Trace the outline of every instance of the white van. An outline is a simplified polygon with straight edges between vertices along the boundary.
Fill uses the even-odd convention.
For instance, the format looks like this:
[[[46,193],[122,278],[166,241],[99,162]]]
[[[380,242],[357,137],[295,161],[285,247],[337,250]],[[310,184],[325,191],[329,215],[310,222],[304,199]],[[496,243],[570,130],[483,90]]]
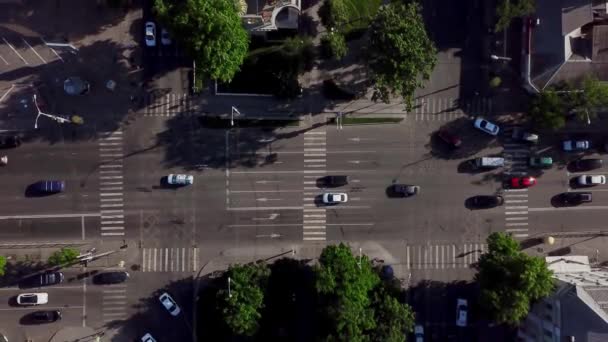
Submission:
[[[494,168],[503,167],[504,165],[504,158],[500,157],[479,157],[481,158],[476,158],[474,161],[474,165],[478,168],[485,168],[490,169]]]

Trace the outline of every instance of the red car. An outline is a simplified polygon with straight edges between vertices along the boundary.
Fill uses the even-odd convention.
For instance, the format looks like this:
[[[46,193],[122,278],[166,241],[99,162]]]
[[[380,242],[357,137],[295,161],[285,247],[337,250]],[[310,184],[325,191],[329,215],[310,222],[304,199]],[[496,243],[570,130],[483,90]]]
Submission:
[[[458,148],[461,144],[461,139],[457,136],[453,134],[446,130],[440,130],[438,133],[438,137],[442,140],[452,148]]]
[[[536,184],[536,182],[537,182],[535,178],[530,176],[526,176],[528,177],[515,177],[511,178],[511,180],[510,184],[512,188],[525,188],[530,187]]]

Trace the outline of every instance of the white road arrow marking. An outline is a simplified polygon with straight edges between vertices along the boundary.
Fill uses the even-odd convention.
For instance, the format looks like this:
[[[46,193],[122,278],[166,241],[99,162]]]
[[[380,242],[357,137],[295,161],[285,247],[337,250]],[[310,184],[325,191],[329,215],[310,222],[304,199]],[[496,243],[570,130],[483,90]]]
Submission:
[[[263,180],[261,181],[256,181],[256,183],[261,184],[275,183],[279,183],[283,181],[273,181]]]
[[[280,215],[277,213],[271,213],[269,217],[265,218],[252,218],[252,220],[257,221],[269,220],[273,220],[277,218]]]
[[[352,138],[347,139],[354,142],[358,142],[365,141],[373,140],[375,139],[367,138],[354,137]]]
[[[256,238],[268,237],[272,239],[277,238],[282,236],[283,235],[279,234],[271,233],[273,234],[260,235],[256,235]]]
[[[278,201],[282,199],[279,198],[259,198],[255,200],[265,202],[268,201]]]
[[[370,160],[349,160],[348,163],[358,164],[363,163],[370,162],[374,162]]]

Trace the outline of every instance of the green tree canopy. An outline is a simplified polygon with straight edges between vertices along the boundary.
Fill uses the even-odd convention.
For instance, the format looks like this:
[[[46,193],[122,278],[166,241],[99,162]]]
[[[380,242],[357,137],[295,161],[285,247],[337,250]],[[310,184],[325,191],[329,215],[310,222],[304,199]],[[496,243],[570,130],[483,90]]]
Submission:
[[[420,6],[415,2],[404,4],[400,2],[392,2],[381,8],[371,26],[367,62],[370,74],[370,79],[374,87],[373,101],[380,100],[388,104],[390,96],[396,94],[402,97],[407,109],[411,110],[413,106],[413,99],[415,90],[423,85],[423,80],[427,80],[436,64],[436,50],[434,45],[428,37],[420,11]]]
[[[48,264],[53,266],[57,266],[71,263],[76,261],[79,254],[80,254],[77,249],[65,247],[66,248],[62,248],[58,251],[53,252],[48,259]]]
[[[371,332],[371,341],[398,342],[405,342],[405,332],[412,332],[415,319],[414,314],[409,306],[405,303],[401,303],[387,292],[382,285],[376,291],[374,295],[374,301],[373,303],[375,320],[377,324],[376,328]]]
[[[269,270],[265,264],[253,265],[250,264],[246,265],[232,265],[227,272],[226,282],[226,287],[217,292],[218,308],[221,312],[224,321],[228,327],[235,335],[252,336],[258,331],[263,306],[265,286],[269,276]],[[230,292],[228,288],[228,282],[230,282]]]
[[[548,268],[546,262],[541,258],[529,256],[519,250],[519,244],[511,236],[504,233],[493,233],[488,238],[488,252],[481,256],[477,266],[478,272],[475,277],[479,284],[481,290],[479,299],[479,303],[482,308],[495,322],[516,325],[527,316],[531,303],[549,295],[553,289],[552,273]]]
[[[322,252],[319,259],[319,263],[315,270],[316,276],[316,289],[321,300],[321,311],[327,325],[327,336],[328,340],[347,341],[366,341],[370,339],[365,332],[375,328],[374,313],[371,307],[371,298],[372,290],[380,283],[380,278],[372,269],[371,264],[366,256],[359,258],[354,257],[349,247],[343,244],[326,247]]]
[[[535,0],[501,0],[498,4],[496,10],[496,14],[498,18],[497,22],[495,26],[495,31],[499,32],[502,31],[508,27],[514,18],[523,17],[528,15],[534,13],[536,4],[535,5]]]
[[[576,112],[579,119],[585,121],[592,118],[596,118],[599,110],[608,107],[608,85],[604,84],[594,77],[586,77],[582,82],[580,90],[576,90],[570,87],[570,91],[565,98],[566,103],[570,108]]]
[[[249,36],[243,27],[238,12],[236,0],[186,0],[182,1],[154,0],[154,10],[161,22],[167,27],[173,38],[179,42],[182,47],[186,49],[196,62],[197,66],[197,71],[202,73],[201,77],[206,77],[224,82],[229,82],[241,66],[248,52]]]
[[[558,129],[565,126],[565,116],[566,110],[563,106],[563,101],[557,93],[550,91],[543,91],[537,95],[532,101],[530,106],[529,113],[535,125],[539,127],[553,129]]]
[[[4,276],[5,274],[7,261],[6,257],[2,256],[0,256],[0,276]]]

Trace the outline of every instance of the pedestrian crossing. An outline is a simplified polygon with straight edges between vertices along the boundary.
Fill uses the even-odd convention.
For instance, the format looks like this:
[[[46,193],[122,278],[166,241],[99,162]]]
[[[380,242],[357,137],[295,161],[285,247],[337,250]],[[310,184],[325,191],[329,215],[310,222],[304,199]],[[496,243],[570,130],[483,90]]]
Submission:
[[[492,98],[476,97],[463,103],[457,98],[426,97],[414,99],[414,109],[406,114],[406,119],[418,121],[450,121],[465,117],[484,115],[492,112]]]
[[[326,241],[326,208],[318,207],[319,201],[319,190],[316,184],[317,179],[325,175],[326,169],[326,136],[325,125],[320,129],[308,131],[304,133],[304,169],[305,171],[303,183],[303,241]]]
[[[124,236],[124,224],[123,181],[123,132],[119,130],[111,132],[104,132],[99,140],[100,162],[99,171],[100,187],[101,236]]]
[[[102,292],[102,318],[105,323],[118,320],[123,320],[127,318],[126,305],[127,307],[127,286],[124,284],[119,284],[115,285],[110,285],[104,286],[104,290]]]
[[[525,238],[529,236],[528,219],[528,188],[523,189],[505,189],[503,194],[505,213],[505,231],[517,238]],[[503,154],[505,161],[506,173],[508,177],[515,176],[522,176],[527,174],[530,155],[531,155],[530,146],[525,143],[514,141],[511,136],[513,131],[513,127],[505,127],[502,132],[504,140],[504,147]]]
[[[181,94],[173,93],[166,94],[149,94],[144,97],[145,104],[144,111],[144,116],[164,116],[169,117],[179,115],[192,115],[195,109],[194,102],[194,97],[186,93]]]
[[[175,248],[142,248],[142,272],[197,272],[199,265],[198,261],[199,257],[199,248],[195,247],[180,247]]]
[[[450,244],[426,245],[409,245],[405,247],[405,261],[407,269],[444,269],[469,268],[478,261],[481,255],[487,251],[487,244],[481,243],[467,243],[462,245]]]

